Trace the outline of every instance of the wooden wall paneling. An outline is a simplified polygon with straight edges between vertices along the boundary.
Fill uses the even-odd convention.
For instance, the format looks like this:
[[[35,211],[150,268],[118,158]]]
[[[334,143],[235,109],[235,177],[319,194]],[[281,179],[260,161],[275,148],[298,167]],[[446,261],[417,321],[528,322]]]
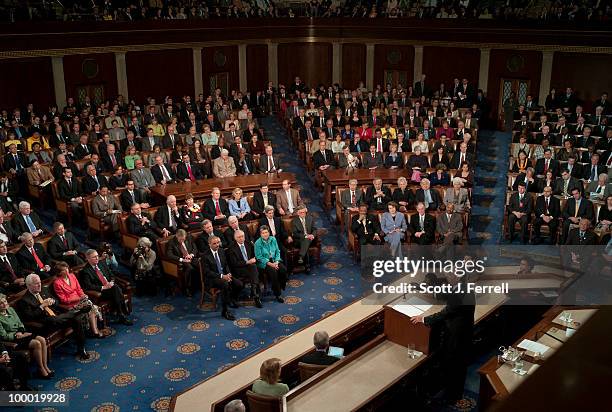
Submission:
[[[414,60],[414,49],[412,46],[386,45],[377,44],[375,47],[374,70],[374,87],[379,84],[384,88],[385,84],[384,74],[385,70],[390,70],[406,72],[407,84],[413,82]],[[394,88],[397,85],[393,84]]]
[[[366,47],[364,44],[352,43],[344,43],[342,46],[342,86],[345,88],[354,89],[358,87],[360,81],[366,82]]]
[[[278,45],[278,70],[279,82],[288,86],[293,83],[295,76],[299,76],[307,86],[316,88],[320,84],[328,85],[332,83],[332,43],[282,43]]]
[[[211,93],[211,87],[210,76],[220,73],[228,73],[228,90],[230,91],[239,88],[239,73],[238,50],[238,46],[220,46],[218,47],[207,47],[202,49],[202,70],[204,94],[207,95]],[[247,49],[247,60],[248,58],[248,47]]]
[[[247,87],[254,95],[257,90],[262,90],[267,86],[268,78],[268,48],[266,44],[254,44],[252,45],[247,45]]]
[[[130,52],[126,53],[126,60],[129,96],[139,102],[148,96],[155,97],[159,103],[167,95],[173,96],[194,95],[194,89],[193,62],[191,49],[169,50]]]
[[[116,72],[115,57],[113,53],[106,53],[102,54],[76,55],[66,55],[63,59],[65,84],[66,84],[66,96],[77,98],[77,89],[82,86],[99,85],[103,85],[105,99],[112,99],[118,94],[117,87],[117,79]],[[88,97],[93,98],[93,96]]]
[[[477,85],[478,81],[480,61],[480,50],[473,48],[445,47],[433,47],[425,46],[423,52],[423,73],[427,75],[426,81],[434,91],[439,88],[440,83],[445,83],[446,89],[452,89],[453,81],[454,78],[467,78],[471,84]]]
[[[47,112],[49,104],[55,103],[55,97],[51,59],[47,57],[38,58],[7,60],[0,61],[0,107],[5,108],[10,111],[16,107],[24,107],[29,103],[33,103],[36,111]]]

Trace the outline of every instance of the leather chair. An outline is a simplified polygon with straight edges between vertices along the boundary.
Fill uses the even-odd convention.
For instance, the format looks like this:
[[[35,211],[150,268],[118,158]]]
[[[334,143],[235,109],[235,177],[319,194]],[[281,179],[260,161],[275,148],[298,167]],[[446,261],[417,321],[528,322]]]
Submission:
[[[300,376],[300,381],[303,382],[307,380],[321,371],[325,369],[328,365],[321,365],[311,364],[300,362],[299,361],[298,365]]]
[[[247,409],[251,412],[280,412],[282,409],[282,398],[278,397],[274,397],[256,394],[249,389],[246,394],[249,408]]]

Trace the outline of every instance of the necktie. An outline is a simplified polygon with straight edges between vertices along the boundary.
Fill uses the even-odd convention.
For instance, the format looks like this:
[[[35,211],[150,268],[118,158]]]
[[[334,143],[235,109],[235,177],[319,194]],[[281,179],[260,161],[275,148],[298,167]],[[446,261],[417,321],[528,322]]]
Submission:
[[[177,226],[176,221],[176,217],[173,211],[171,210],[169,210],[170,221],[169,223],[171,228],[175,228]]]
[[[113,168],[115,168],[117,163],[114,155],[112,155],[110,156]]]
[[[218,200],[215,200],[215,211],[217,216],[221,215],[220,205],[219,204]]]
[[[87,146],[88,145],[83,144],[82,147],[84,150],[87,155],[89,152]]]
[[[545,166],[544,171],[545,172],[548,170],[549,166],[549,162],[548,158],[545,162]]]
[[[308,234],[307,231],[306,227],[305,218],[300,218],[300,220],[302,224],[304,231],[305,234]]]
[[[546,199],[546,215],[548,215],[549,207],[550,198],[546,197],[548,198],[544,198]]]
[[[248,255],[246,251],[245,245],[244,244],[240,244],[240,249],[242,253],[244,260],[247,261],[248,259]]]
[[[598,186],[596,192],[597,193],[599,194],[599,192],[600,194],[603,188],[603,186]]]
[[[356,199],[355,192],[353,191],[351,191],[351,205],[355,205],[356,203]]]
[[[60,238],[62,242],[63,243],[65,248],[68,248],[68,244],[67,240],[64,236],[60,236]]]
[[[423,231],[424,231],[424,217],[422,214],[420,217],[420,230]]]
[[[592,166],[590,179],[591,181],[595,180],[596,176],[596,168],[593,164]]]
[[[575,205],[575,212],[574,217],[577,217],[578,216],[580,201],[578,200],[576,200]]]
[[[164,180],[168,181],[172,180],[171,179],[167,170],[163,164],[161,167],[162,173]]]
[[[44,309],[47,314],[52,317],[56,316],[55,315],[54,311],[50,308],[46,306]],[[34,296],[37,298],[38,302],[42,304],[43,302],[43,300],[39,292]]]
[[[132,204],[135,203],[136,203],[135,196],[133,191],[129,191],[128,193],[129,193],[132,200]]]
[[[93,176],[93,177],[95,181],[97,186],[97,190],[101,189],[100,188],[100,186],[97,176]]]
[[[8,270],[11,275],[12,279],[13,280],[17,279],[16,275],[6,255],[5,254],[2,258],[2,260],[6,269]]]
[[[289,189],[286,193],[288,204],[288,208],[290,213],[293,213],[294,206],[293,203],[290,190]]]
[[[5,228],[4,228],[3,224],[0,224],[0,233],[6,234],[7,233]]]
[[[24,215],[24,219],[31,233],[36,231],[36,227],[33,222],[30,216],[31,215]]]
[[[320,153],[322,153],[325,163],[326,161],[326,155],[324,150]]]
[[[244,173],[249,175],[250,171],[248,167],[246,159],[244,161],[243,159],[243,163]]]
[[[95,272],[98,278],[104,287],[105,286],[109,283],[105,277],[102,272],[97,265],[94,267],[95,271]]]
[[[189,253],[184,243],[182,242],[180,242],[180,247],[182,255],[183,253],[183,258],[187,258],[189,255]]]
[[[274,165],[273,157],[272,156],[268,156],[268,171],[270,171],[274,170],[275,166]]]
[[[564,181],[564,189],[563,194],[566,195],[567,195],[567,192],[569,183],[569,179],[568,179]],[[570,172],[571,174],[571,171]]]
[[[222,265],[217,251],[213,252],[214,256],[218,272],[221,275],[223,275],[223,267]]]
[[[194,181],[195,180],[195,176],[193,175],[192,170],[190,164],[187,164],[187,168],[189,177],[191,181]]]
[[[16,168],[16,170],[20,170],[22,167],[22,166],[20,162],[19,157],[16,153],[14,156],[14,157]]]
[[[43,269],[45,265],[43,263],[38,256],[33,246],[30,250],[38,268],[41,269]]]
[[[382,139],[377,139],[377,152],[382,152]]]

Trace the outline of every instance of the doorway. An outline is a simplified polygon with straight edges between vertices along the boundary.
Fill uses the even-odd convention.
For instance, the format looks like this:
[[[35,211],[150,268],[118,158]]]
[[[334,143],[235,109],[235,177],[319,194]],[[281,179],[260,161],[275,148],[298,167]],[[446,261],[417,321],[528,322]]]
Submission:
[[[229,72],[221,72],[219,73],[210,74],[209,79],[210,90],[212,94],[216,88],[219,88],[224,96],[229,96]]]
[[[390,83],[393,89],[400,83],[405,87],[409,84],[408,81],[407,71],[393,70],[384,70],[384,82],[383,89],[385,88],[386,84]]]
[[[94,84],[92,85],[88,85],[78,86],[76,90],[77,100],[80,105],[85,104],[85,98],[88,97],[90,98],[92,104],[99,105],[105,101],[105,92],[103,84]]]

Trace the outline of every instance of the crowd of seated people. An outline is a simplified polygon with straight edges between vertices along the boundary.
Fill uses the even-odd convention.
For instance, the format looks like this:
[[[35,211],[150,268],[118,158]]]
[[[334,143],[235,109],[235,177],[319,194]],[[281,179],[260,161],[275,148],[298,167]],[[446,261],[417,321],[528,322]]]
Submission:
[[[248,0],[234,1],[229,4],[207,1],[186,1],[150,0],[146,2],[79,2],[66,0],[56,5],[50,3],[30,4],[8,4],[1,9],[4,21],[34,20],[93,21],[182,20],[206,19],[271,17],[276,18],[310,17],[319,18],[347,17],[378,18],[458,19],[483,19],[516,20],[536,19],[542,21],[572,21],[607,22],[612,12],[605,2],[566,2],[556,1],[543,4],[520,0],[515,0],[496,4],[483,0],[423,0],[419,1],[391,0],[380,1],[374,0],[312,0],[301,3],[289,3],[271,0]]]
[[[510,241],[514,239],[516,230],[520,230],[520,240],[524,243],[532,242],[536,244],[542,241],[542,227],[548,228],[548,241],[552,244],[606,244],[610,238],[610,197],[612,190],[608,172],[612,162],[612,128],[608,125],[612,117],[612,106],[605,91],[596,101],[589,104],[581,102],[572,88],[568,87],[562,94],[553,89],[540,105],[535,97],[528,95],[525,103],[517,106],[513,114],[513,141],[510,153],[508,188],[511,192],[508,196],[506,226]],[[584,106],[589,105],[592,109],[591,113],[586,113]],[[583,236],[583,231],[589,234]]]

